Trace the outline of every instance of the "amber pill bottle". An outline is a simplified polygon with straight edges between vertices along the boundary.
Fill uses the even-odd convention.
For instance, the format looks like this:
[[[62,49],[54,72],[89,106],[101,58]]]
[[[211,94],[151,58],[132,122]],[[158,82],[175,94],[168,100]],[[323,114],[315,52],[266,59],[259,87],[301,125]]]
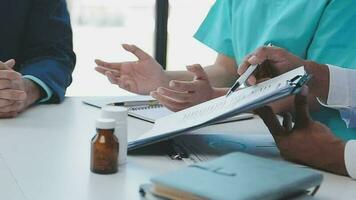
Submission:
[[[90,168],[93,173],[102,174],[112,174],[118,172],[118,155],[119,145],[118,138],[114,134],[114,130],[116,123],[114,119],[108,119],[100,118],[102,119],[97,119],[96,123],[96,127],[97,133],[93,138],[91,142],[91,161]]]

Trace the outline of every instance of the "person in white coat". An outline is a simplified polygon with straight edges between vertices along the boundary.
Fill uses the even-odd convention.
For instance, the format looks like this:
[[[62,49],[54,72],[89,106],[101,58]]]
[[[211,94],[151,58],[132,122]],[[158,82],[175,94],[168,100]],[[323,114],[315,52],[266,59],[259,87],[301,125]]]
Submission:
[[[261,64],[258,74],[262,74],[266,77],[268,71],[272,71],[277,74],[283,73],[300,66],[304,66],[307,72],[314,76],[305,89],[294,98],[294,108],[290,109],[294,114],[294,126],[292,122],[292,115],[287,112],[281,113],[284,119],[281,125],[274,113],[274,104],[260,108],[255,111],[262,119],[270,131],[273,136],[282,156],[287,160],[299,163],[323,170],[342,175],[349,176],[356,179],[356,140],[351,139],[346,142],[340,139],[326,126],[319,122],[313,121],[309,114],[308,101],[308,91],[316,96],[322,106],[338,110],[347,127],[351,129],[356,128],[356,87],[354,86],[356,82],[356,70],[349,69],[303,60],[281,48],[275,47],[264,47],[257,50],[244,60],[244,64],[240,66],[238,73],[241,75],[251,64]],[[249,83],[254,84],[265,77],[254,76],[250,76]]]

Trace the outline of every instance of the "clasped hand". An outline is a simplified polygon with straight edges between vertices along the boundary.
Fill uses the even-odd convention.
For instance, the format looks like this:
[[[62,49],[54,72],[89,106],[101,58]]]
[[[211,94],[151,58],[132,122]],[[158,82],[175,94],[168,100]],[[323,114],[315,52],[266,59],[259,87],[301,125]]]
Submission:
[[[9,118],[17,116],[19,112],[20,112],[25,108],[26,104],[27,95],[25,91],[26,89],[25,82],[22,78],[21,74],[17,72],[12,69],[15,64],[15,60],[10,60],[4,63],[0,61],[0,118]]]

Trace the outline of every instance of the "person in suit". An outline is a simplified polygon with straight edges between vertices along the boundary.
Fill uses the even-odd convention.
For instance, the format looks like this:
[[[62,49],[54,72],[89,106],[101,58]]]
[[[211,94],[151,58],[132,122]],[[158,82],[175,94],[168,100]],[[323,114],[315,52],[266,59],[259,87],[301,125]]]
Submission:
[[[73,49],[71,24],[65,0],[0,0],[2,11],[0,14],[0,25],[2,26],[0,34],[0,118],[7,118],[16,116],[30,106],[37,103],[58,103],[63,100],[66,89],[70,84],[72,80],[71,75],[75,65],[76,59]]]

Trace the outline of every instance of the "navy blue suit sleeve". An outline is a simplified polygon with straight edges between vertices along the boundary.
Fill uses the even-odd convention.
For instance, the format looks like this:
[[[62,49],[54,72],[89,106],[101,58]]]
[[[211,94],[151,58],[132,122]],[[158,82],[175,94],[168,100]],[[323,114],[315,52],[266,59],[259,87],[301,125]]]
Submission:
[[[74,69],[76,58],[73,51],[72,34],[70,19],[65,0],[34,0],[29,14],[27,20],[26,28],[24,32],[24,38],[21,49],[20,62],[22,65],[18,67],[21,74],[34,76],[44,82],[52,91],[53,95],[49,101],[51,103],[58,103],[63,100],[67,87],[72,83],[72,77],[71,75]]]

